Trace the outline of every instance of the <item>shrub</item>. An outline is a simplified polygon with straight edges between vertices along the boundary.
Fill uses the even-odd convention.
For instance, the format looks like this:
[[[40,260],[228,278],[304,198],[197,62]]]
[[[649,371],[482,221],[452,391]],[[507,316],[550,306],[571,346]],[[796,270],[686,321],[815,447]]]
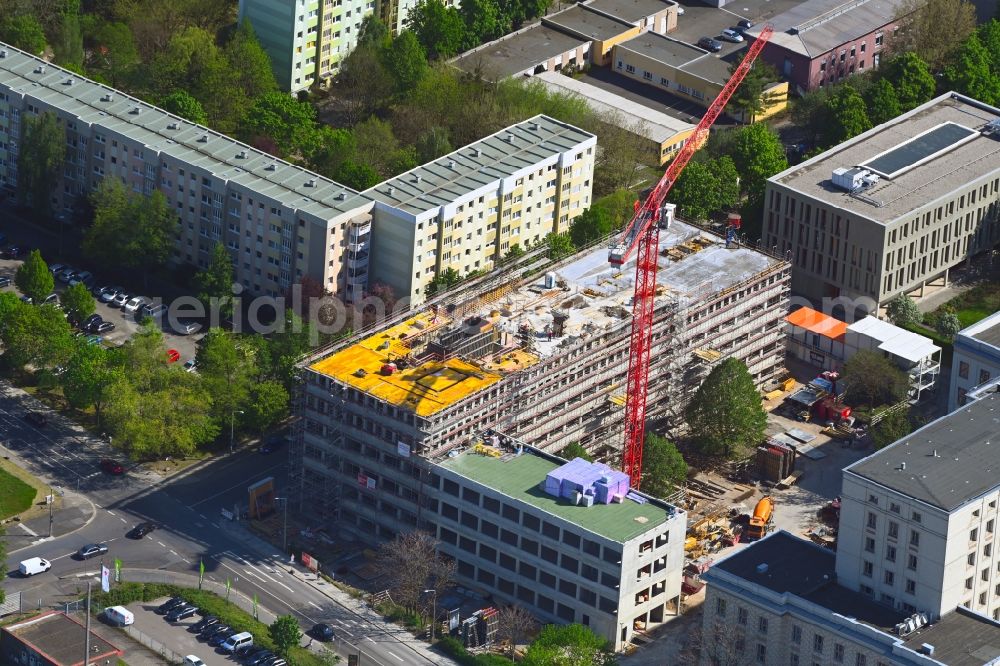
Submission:
[[[110,606],[125,605],[137,602],[149,602],[159,598],[178,595],[182,592],[177,586],[166,584],[152,583],[125,582],[115,586],[108,593],[100,592],[92,593],[92,606],[100,608],[105,608]]]
[[[179,590],[179,595],[206,613],[214,615],[219,618],[222,623],[227,624],[237,630],[250,632],[254,637],[254,644],[272,650],[276,649],[270,637],[267,625],[254,619],[250,614],[215,594],[204,590],[190,589]]]

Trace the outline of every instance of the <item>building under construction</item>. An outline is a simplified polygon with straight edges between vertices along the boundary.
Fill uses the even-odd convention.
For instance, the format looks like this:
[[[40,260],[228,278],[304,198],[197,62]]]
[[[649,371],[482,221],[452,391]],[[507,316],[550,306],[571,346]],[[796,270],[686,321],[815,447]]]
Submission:
[[[468,291],[366,337],[356,338],[303,363],[303,383],[298,402],[299,438],[292,450],[292,487],[305,514],[313,514],[325,527],[349,529],[362,539],[377,541],[419,527],[434,529],[436,506],[435,464],[479,441],[513,437],[546,452],[557,452],[574,441],[616,464],[621,450],[635,260],[619,268],[608,264],[606,250],[599,248],[571,257],[534,278]],[[785,353],[783,322],[788,307],[789,263],[783,259],[743,246],[674,220],[660,235],[658,287],[649,388],[649,419],[659,431],[679,432],[683,406],[716,362],[730,356],[744,360],[759,385],[782,373]]]

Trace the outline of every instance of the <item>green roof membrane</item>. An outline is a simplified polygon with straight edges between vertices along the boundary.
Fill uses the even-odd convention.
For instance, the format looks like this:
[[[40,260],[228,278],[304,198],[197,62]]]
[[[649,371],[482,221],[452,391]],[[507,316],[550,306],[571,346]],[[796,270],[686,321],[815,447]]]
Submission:
[[[561,465],[534,453],[525,453],[506,461],[469,451],[439,463],[442,467],[502,494],[535,507],[546,513],[577,525],[584,529],[616,542],[622,543],[632,539],[655,527],[666,523],[672,514],[666,507],[653,501],[641,504],[626,498],[619,504],[595,504],[590,507],[578,506],[547,494],[543,489],[546,475]]]

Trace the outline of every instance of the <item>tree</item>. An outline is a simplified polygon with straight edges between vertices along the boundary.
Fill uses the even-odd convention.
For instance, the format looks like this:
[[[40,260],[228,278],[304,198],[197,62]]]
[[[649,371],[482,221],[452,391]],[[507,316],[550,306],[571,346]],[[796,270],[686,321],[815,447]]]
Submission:
[[[233,261],[229,252],[221,242],[217,242],[213,248],[212,256],[207,267],[195,274],[195,281],[198,291],[198,299],[210,307],[214,303],[218,304],[220,314],[226,317],[232,316],[233,306],[233,286],[234,282]]]
[[[959,46],[976,29],[976,8],[972,3],[965,0],[907,0],[899,9],[897,15],[900,20],[900,30],[888,45],[893,53],[904,53],[911,52],[921,58],[934,70],[940,70]]]
[[[409,30],[405,30],[392,40],[390,45],[382,51],[382,59],[386,69],[394,79],[395,90],[398,95],[404,95],[414,88],[428,71],[427,56],[425,50],[413,32]]]
[[[123,370],[114,363],[110,352],[102,346],[89,344],[79,340],[68,362],[65,373],[61,378],[64,395],[71,406],[77,409],[85,409],[94,406],[97,425],[101,424],[102,410],[107,402],[109,387],[124,379]]]
[[[16,271],[14,282],[18,289],[34,303],[40,305],[52,293],[54,285],[54,278],[48,266],[41,256],[38,249],[31,251],[26,259]]]
[[[543,627],[537,639],[529,646],[521,663],[525,666],[612,666],[617,663],[615,655],[604,638],[596,634],[589,628],[579,624],[556,625],[550,624]]]
[[[275,646],[276,651],[280,654],[287,656],[289,649],[297,645],[302,636],[297,620],[292,615],[284,615],[276,618],[272,624],[268,627],[268,633]]]
[[[235,77],[233,84],[251,101],[267,93],[277,91],[278,87],[271,64],[270,58],[259,42],[250,21],[244,18],[223,50],[224,55]]]
[[[694,220],[705,220],[719,208],[718,193],[719,184],[708,162],[691,161],[681,173],[671,191],[671,201],[678,206],[680,214],[686,218]]]
[[[455,561],[442,559],[437,552],[438,540],[427,532],[416,531],[401,534],[391,541],[383,543],[378,549],[375,560],[375,568],[395,601],[409,610],[418,610],[421,606],[421,600],[424,596],[424,590],[433,589],[439,594],[452,585]]]
[[[237,411],[243,411],[250,394],[252,367],[240,349],[235,335],[220,328],[211,328],[202,340],[196,358],[203,387],[211,397],[213,415],[220,426],[229,426]]]
[[[97,73],[113,87],[118,88],[131,79],[136,67],[140,62],[140,55],[131,29],[125,23],[113,22],[111,23],[101,23],[87,40],[91,46],[86,64],[89,72]]]
[[[338,173],[346,161],[352,157],[355,151],[354,137],[350,130],[341,128],[334,128],[324,124],[320,126],[316,137],[313,151],[307,157],[309,167],[315,171],[328,177],[336,179]]]
[[[545,241],[548,247],[548,257],[552,260],[557,261],[572,254],[575,250],[570,234],[566,232],[558,233],[553,232],[546,236]]]
[[[842,380],[847,390],[848,402],[865,405],[871,408],[885,404],[895,404],[907,396],[909,383],[905,374],[889,360],[877,352],[869,350],[860,350],[845,363],[842,375]]]
[[[506,641],[509,645],[508,656],[513,660],[516,647],[533,632],[538,623],[535,617],[522,606],[510,605],[499,608],[497,616],[497,638],[502,642]]]
[[[688,466],[674,444],[670,442],[665,438],[653,433],[647,433],[642,458],[642,473],[640,490],[656,497],[665,497],[672,492],[687,480]]]
[[[635,184],[641,165],[645,160],[645,142],[642,121],[631,121],[618,111],[602,114],[598,119],[602,141],[598,145],[594,169],[594,195],[599,196],[619,190],[628,190]]]
[[[383,46],[392,39],[388,28],[379,18],[376,14],[368,14],[363,19],[359,30],[357,46],[369,46],[377,49]]]
[[[896,296],[887,304],[886,313],[889,320],[897,326],[903,327],[918,324],[922,321],[922,314],[917,307],[913,300],[906,295],[901,293]]]
[[[354,126],[353,131],[355,146],[355,154],[354,158],[357,162],[372,167],[382,178],[391,177],[390,159],[397,153],[400,144],[394,135],[391,124],[376,117],[372,117]]]
[[[879,125],[895,118],[901,114],[899,99],[894,86],[886,78],[880,78],[868,88],[863,96],[866,104],[868,116],[873,125]]]
[[[687,666],[699,666],[708,662],[719,666],[747,666],[750,662],[750,656],[745,646],[745,636],[736,625],[719,620],[715,620],[707,631],[702,621],[698,621],[688,634],[682,651],[678,656],[679,665]]]
[[[1000,54],[990,54],[977,34],[972,34],[957,50],[944,70],[944,77],[948,87],[962,94],[970,96],[987,104],[996,104],[1000,99],[1000,80],[993,66],[993,58],[1000,57]]]
[[[405,22],[408,29],[412,30],[430,58],[447,58],[458,53],[465,40],[465,26],[458,10],[453,7],[448,7],[440,0],[419,0],[410,10]]]
[[[760,395],[744,362],[731,357],[723,360],[714,368],[698,389],[685,410],[685,415],[696,445],[704,454],[734,456],[752,449],[762,440],[767,423],[767,416],[761,404]]]
[[[899,101],[901,111],[906,112],[930,100],[934,95],[936,88],[936,82],[926,62],[913,52],[906,52],[892,58],[883,65],[882,75],[894,85]]]
[[[34,216],[40,219],[47,218],[51,213],[51,197],[61,177],[66,151],[66,137],[64,129],[53,112],[45,112],[38,116],[26,115],[22,118],[22,141],[18,159],[18,191],[21,202],[30,205]]]
[[[885,414],[876,424],[871,427],[871,435],[875,449],[879,450],[912,433],[912,426],[908,415],[909,409],[902,410],[898,409]]]
[[[11,368],[21,369],[28,365],[40,368],[65,362],[71,353],[73,341],[69,325],[61,311],[50,304],[38,306],[27,305],[19,300],[13,293],[8,292],[0,295],[0,340],[3,344],[5,359]]]
[[[507,263],[515,260],[525,255],[525,250],[521,247],[519,243],[513,243],[509,248],[507,252],[501,257],[500,263]]]
[[[344,102],[346,118],[350,125],[355,125],[383,108],[392,98],[395,83],[393,77],[386,69],[377,49],[372,46],[358,46],[343,60],[336,82],[336,90],[339,97]]]
[[[0,24],[0,40],[34,55],[42,55],[47,46],[45,34],[40,23],[33,15],[25,13],[7,17]]]
[[[587,452],[585,448],[578,443],[574,442],[565,447],[559,452],[559,456],[567,460],[572,460],[578,457],[583,459],[589,462],[593,462],[593,456]]]
[[[450,267],[438,273],[428,286],[428,295],[433,295],[443,290],[447,290],[461,282],[461,277],[457,270]]]
[[[268,348],[271,357],[270,364],[272,377],[279,381],[290,391],[295,384],[297,375],[295,365],[303,354],[309,349],[310,341],[314,336],[312,326],[290,309],[286,308],[280,329],[270,336]]]
[[[748,120],[752,122],[756,116],[766,111],[774,102],[773,95],[765,92],[770,85],[780,80],[778,73],[774,66],[761,60],[756,60],[728,103],[728,107],[733,111],[739,112]],[[730,67],[731,76],[739,66],[734,62]]]
[[[613,229],[611,216],[605,209],[595,206],[591,206],[573,220],[568,233],[573,244],[576,248],[581,248],[609,235]]]
[[[486,42],[494,40],[510,31],[510,17],[502,12],[496,0],[466,0],[459,8],[459,12],[464,22],[465,28],[465,38],[462,45],[462,50],[467,50]]]
[[[950,339],[954,337],[963,327],[961,322],[957,315],[953,312],[946,312],[937,318],[935,326],[935,330],[943,336]]]
[[[201,103],[184,90],[178,90],[169,94],[162,100],[161,105],[165,110],[192,122],[204,125],[208,123],[208,117]]]
[[[83,41],[80,16],[76,10],[63,13],[51,29],[51,44],[54,55],[54,61],[61,66],[83,74]]]
[[[372,167],[366,164],[357,163],[352,160],[346,160],[337,171],[337,180],[347,186],[360,191],[366,190],[382,181],[379,175]]]
[[[96,309],[96,305],[94,297],[83,283],[77,283],[68,287],[61,295],[60,300],[62,306],[68,318],[73,321],[82,322],[88,317],[94,313]]]
[[[316,108],[308,102],[301,102],[284,92],[269,92],[257,98],[247,111],[241,123],[241,133],[246,138],[263,135],[272,139],[282,150],[283,154],[297,153],[308,154],[314,150],[318,136],[316,126]]]
[[[867,108],[864,101],[860,95],[852,86],[844,85],[837,87],[833,94],[828,99],[828,115],[825,132],[823,134],[823,142],[827,145],[837,145],[871,128],[871,123],[867,115]]]
[[[733,142],[732,159],[740,176],[742,189],[750,196],[762,196],[766,185],[767,179],[785,169],[788,165],[783,145],[779,136],[767,124],[755,123],[738,129]]]
[[[433,126],[418,138],[416,145],[418,157],[421,163],[429,162],[443,155],[450,153],[453,149],[448,137],[448,131],[445,127]]]
[[[276,381],[267,381],[252,384],[249,397],[246,406],[244,420],[248,427],[260,433],[262,438],[266,431],[278,423],[288,414],[289,404],[289,393],[281,383]]]

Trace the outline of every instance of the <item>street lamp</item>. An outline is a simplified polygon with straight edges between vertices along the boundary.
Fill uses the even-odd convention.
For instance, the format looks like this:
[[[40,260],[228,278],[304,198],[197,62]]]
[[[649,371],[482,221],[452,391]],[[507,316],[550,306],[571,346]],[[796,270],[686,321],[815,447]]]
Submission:
[[[283,504],[283,529],[282,534],[283,552],[287,554],[287,515],[288,497],[275,497],[274,501],[281,501]]]
[[[428,594],[432,594],[433,598],[432,615],[430,627],[430,640],[432,644],[434,640],[434,628],[436,620],[436,589],[425,589],[422,593]]]
[[[232,454],[234,449],[234,432],[235,414],[245,415],[245,412],[241,410],[231,410],[231,426],[230,449],[230,454]]]

